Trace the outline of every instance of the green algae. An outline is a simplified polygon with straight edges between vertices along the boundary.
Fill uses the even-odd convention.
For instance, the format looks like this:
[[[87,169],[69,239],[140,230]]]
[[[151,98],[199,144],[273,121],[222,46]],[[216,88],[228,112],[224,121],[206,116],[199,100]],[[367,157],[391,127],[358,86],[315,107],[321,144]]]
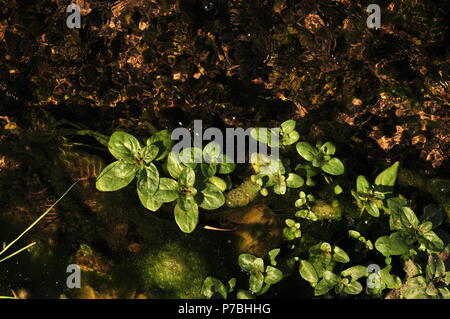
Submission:
[[[250,178],[247,178],[242,184],[226,193],[225,196],[226,201],[225,202],[225,206],[229,208],[243,207],[248,205],[252,202],[258,197],[260,187],[257,183],[252,182]]]
[[[338,200],[334,200],[330,203],[327,202],[323,200],[318,200],[312,208],[312,210],[319,220],[340,220],[342,217],[343,210],[339,201]]]
[[[208,276],[208,270],[207,263],[203,256],[196,251],[188,249],[180,242],[168,242],[159,249],[141,258],[137,265],[140,269],[145,292],[151,298],[201,298],[201,288],[203,280]]]

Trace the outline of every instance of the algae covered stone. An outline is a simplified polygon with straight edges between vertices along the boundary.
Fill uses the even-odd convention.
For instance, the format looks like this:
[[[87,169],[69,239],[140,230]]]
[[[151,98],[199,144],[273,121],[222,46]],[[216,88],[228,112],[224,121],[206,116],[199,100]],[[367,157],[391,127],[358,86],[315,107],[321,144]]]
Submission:
[[[312,210],[319,220],[327,219],[330,220],[340,220],[342,216],[342,209],[339,202],[340,201],[334,200],[330,203],[328,203],[322,200],[318,200],[314,206],[313,205]]]
[[[226,202],[225,200],[225,205],[230,208],[243,207],[248,205],[257,198],[259,191],[261,187],[255,183],[249,179],[245,180],[242,184],[226,193],[225,196]]]
[[[184,246],[178,242],[172,241],[165,244],[158,250],[144,257],[139,261],[138,266],[140,269],[146,293],[150,298],[201,298],[201,288],[203,280],[208,276],[208,270],[201,254],[194,250]]]

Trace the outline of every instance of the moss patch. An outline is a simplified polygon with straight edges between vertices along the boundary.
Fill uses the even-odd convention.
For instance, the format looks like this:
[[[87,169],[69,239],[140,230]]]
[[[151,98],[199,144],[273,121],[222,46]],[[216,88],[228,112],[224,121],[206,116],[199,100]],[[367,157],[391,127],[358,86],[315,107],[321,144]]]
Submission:
[[[145,288],[146,294],[151,298],[201,298],[201,288],[203,280],[208,276],[206,262],[200,254],[194,250],[186,249],[181,243],[175,242],[167,242],[161,249],[142,258],[138,264]]]

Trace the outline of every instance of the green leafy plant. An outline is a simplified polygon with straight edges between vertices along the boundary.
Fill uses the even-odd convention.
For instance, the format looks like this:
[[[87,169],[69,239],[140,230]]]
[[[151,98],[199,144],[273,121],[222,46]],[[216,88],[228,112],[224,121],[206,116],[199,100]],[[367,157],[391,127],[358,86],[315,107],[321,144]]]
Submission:
[[[245,182],[251,184],[251,191],[263,197],[244,194],[247,204],[253,200],[261,200],[277,204],[281,195],[286,199],[284,205],[282,233],[286,245],[270,251],[266,259],[246,253],[239,255],[238,264],[249,276],[248,289],[237,289],[236,298],[254,298],[267,292],[270,286],[296,273],[295,268],[303,279],[310,283],[315,296],[336,294],[343,297],[363,294],[376,298],[388,294],[396,294],[401,298],[449,298],[448,287],[449,274],[445,269],[444,259],[449,255],[448,234],[441,228],[444,218],[442,211],[435,205],[425,206],[421,215],[417,216],[413,210],[414,205],[403,196],[395,194],[395,184],[400,163],[396,162],[377,175],[373,184],[365,177],[361,175],[356,178],[356,190],[350,190],[357,205],[345,196],[350,193],[338,176],[345,173],[343,162],[335,156],[336,148],[332,142],[318,143],[314,146],[307,142],[300,140],[293,121],[286,121],[275,131],[256,129],[252,131],[252,136],[272,147],[280,146],[271,142],[271,135],[278,134],[281,139],[281,158],[275,159],[258,153],[252,154],[251,163],[252,172]],[[190,233],[196,228],[202,210],[217,210],[226,203],[225,191],[236,192],[241,188],[233,186],[231,175],[237,166],[223,155],[218,144],[211,142],[202,149],[194,148],[183,149],[178,155],[172,149],[169,131],[161,131],[150,137],[144,147],[131,135],[118,131],[111,136],[108,147],[117,161],[106,167],[97,180],[97,187],[101,190],[117,190],[129,184],[137,177],[137,191],[142,204],[151,211],[158,211],[164,203],[173,208],[176,223],[183,232]],[[207,299],[217,296],[227,299],[237,284],[234,277],[226,284],[214,277],[207,277],[203,282],[202,293]],[[377,265],[361,264],[361,258],[369,255],[384,264],[383,268]],[[355,249],[346,251],[335,243],[343,241],[356,242]],[[407,276],[398,272],[397,264],[403,265]],[[341,214],[346,214],[347,224],[342,223]],[[282,258],[283,271],[276,267]],[[325,227],[323,232],[316,231],[319,225]],[[297,152],[300,156],[292,157]]]
[[[374,185],[371,185],[365,177],[361,175],[356,179],[356,192],[352,191],[353,196],[358,200],[358,203],[362,209],[366,211],[372,216],[377,217],[380,215],[380,207],[382,206],[382,202],[385,198],[387,194],[391,194],[397,177],[399,162],[397,162],[383,171],[376,177]]]
[[[253,299],[257,296],[264,294],[269,290],[270,286],[282,280],[283,276],[282,271],[275,267],[277,263],[276,258],[281,249],[276,248],[270,251],[268,254],[270,261],[270,265],[265,266],[263,259],[249,254],[243,254],[239,255],[238,262],[242,270],[249,274],[249,290],[243,289],[238,289],[236,296],[239,299]],[[202,293],[206,298],[210,298],[218,292],[225,300],[229,294],[235,288],[236,282],[235,278],[230,279],[227,286],[218,279],[213,277],[208,277],[203,281]]]
[[[227,182],[215,174],[230,174],[235,168],[235,164],[218,151],[218,144],[211,142],[205,146],[203,150],[196,148],[192,148],[186,149],[180,152],[181,159],[176,157],[174,153],[169,153],[167,164],[167,170],[172,177],[177,179],[177,184],[172,183],[171,196],[163,199],[166,202],[177,199],[177,203],[174,210],[175,220],[182,231],[189,233],[194,230],[198,222],[199,207],[206,210],[213,210],[222,206],[226,202],[223,193],[227,188]],[[193,160],[197,157],[201,157],[208,158],[209,161],[198,164]],[[160,200],[160,193],[155,194],[155,200]]]
[[[375,243],[375,248],[385,256],[402,255],[408,254],[414,248],[431,253],[440,253],[444,248],[444,243],[432,229],[435,228],[432,221],[428,220],[429,214],[439,214],[439,210],[432,213],[424,214],[421,223],[411,207],[401,206],[402,200],[397,198],[392,198],[389,203],[391,215],[391,229],[395,231],[391,235],[379,237]],[[426,211],[430,211],[429,207]]]
[[[286,227],[283,228],[283,236],[286,240],[290,241],[301,237],[300,223],[297,222],[291,219],[286,219],[285,221]]]
[[[300,142],[296,144],[297,153],[298,152],[302,158],[311,163],[312,167],[310,170],[315,168],[319,168],[323,171],[331,175],[341,175],[345,172],[344,166],[340,159],[332,156],[335,154],[336,148],[334,144],[330,142],[327,142],[323,145],[319,143],[315,146],[313,146],[307,142]]]
[[[406,281],[400,290],[403,297],[407,299],[450,299],[449,285],[450,283],[450,271],[446,271],[446,266],[439,254],[432,254],[428,256],[428,261],[426,265],[425,271],[419,270],[409,275]],[[417,264],[411,259],[407,261],[412,264],[415,269],[420,269],[420,264]],[[448,245],[445,250],[447,254],[450,249]]]
[[[234,288],[236,284],[236,280],[237,279],[233,278],[228,281],[228,286],[222,283],[219,279],[212,277],[207,277],[204,281],[202,287],[201,293],[207,298],[211,298],[212,297],[216,294],[218,293],[223,299],[227,299],[228,294],[232,292],[233,292]]]
[[[192,232],[198,223],[199,209],[212,210],[219,208],[224,204],[225,200],[223,193],[227,187],[227,182],[215,174],[230,174],[236,166],[217,151],[217,144],[209,143],[203,150],[196,148],[183,149],[178,156],[171,151],[172,141],[167,129],[156,133],[147,140],[146,145],[142,146],[136,138],[125,132],[116,132],[111,135],[108,144],[109,151],[117,160],[103,169],[97,179],[96,186],[99,191],[115,191],[125,187],[137,177],[137,193],[142,205],[151,211],[157,211],[165,203],[177,202],[174,208],[175,221],[182,231],[188,233]],[[208,162],[199,164],[195,163],[198,158],[208,158]],[[163,177],[162,172],[166,171],[170,177]],[[165,163],[160,162],[166,159]]]
[[[279,147],[280,145],[274,143],[275,138],[278,138],[282,147],[286,147],[295,143],[300,137],[299,133],[295,129],[297,123],[293,120],[287,120],[280,125],[277,129],[259,128],[253,129],[250,134],[256,140],[264,143],[271,147]]]
[[[307,219],[313,221],[319,220],[318,219],[318,218],[314,212],[312,210],[312,205],[313,205],[315,201],[315,197],[311,194],[307,195],[304,191],[300,191],[299,195],[299,199],[295,201],[295,207],[300,209],[295,213],[296,218],[297,217]]]
[[[282,195],[286,194],[287,188],[298,188],[304,185],[304,179],[299,175],[291,172],[288,160],[284,163],[280,160],[271,159],[261,154],[255,153],[253,154],[252,165],[254,170],[257,174],[252,176],[252,181],[260,185],[261,187],[261,194],[266,197],[268,194],[267,188],[272,187],[275,194]]]
[[[281,141],[281,145],[286,146],[293,144],[300,138],[299,133],[295,130],[296,124],[296,122],[292,120],[290,120],[283,122],[280,126]]]
[[[96,186],[99,191],[115,191],[125,187],[129,184],[137,177],[137,191],[141,200],[145,204],[145,199],[152,196],[158,190],[159,182],[159,173],[158,169],[153,162],[164,159],[170,150],[172,143],[169,132],[165,130],[157,133],[146,141],[146,145],[143,147],[135,137],[127,133],[119,131],[113,133],[110,138],[108,144],[108,148],[110,152],[117,160],[104,168],[97,179]]]
[[[258,295],[263,294],[269,289],[271,285],[276,283],[280,281],[283,277],[283,273],[278,269],[270,265],[265,266],[263,258],[259,258],[250,254],[241,254],[239,257],[239,265],[245,272],[249,273],[249,289],[254,295]]]
[[[324,295],[334,288],[336,294],[347,294],[351,295],[358,294],[363,290],[362,284],[356,281],[367,274],[367,268],[363,266],[354,266],[342,271],[340,274],[335,273],[334,270],[336,263],[346,264],[351,260],[344,250],[337,246],[333,246],[326,242],[322,242],[312,246],[309,250],[309,260],[300,260],[299,267],[300,275],[314,287],[314,294],[317,296]]]

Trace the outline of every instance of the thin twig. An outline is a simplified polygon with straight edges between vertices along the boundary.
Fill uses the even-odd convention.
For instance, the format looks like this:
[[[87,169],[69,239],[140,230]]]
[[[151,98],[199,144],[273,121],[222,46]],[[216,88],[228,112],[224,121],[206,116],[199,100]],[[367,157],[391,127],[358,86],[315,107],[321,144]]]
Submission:
[[[64,198],[67,194],[79,181],[78,179],[76,182],[72,184],[64,194],[54,203],[38,218],[24,231],[0,252],[0,256],[6,252],[9,248],[21,238],[28,232],[41,220],[55,207],[58,202]]]
[[[5,261],[20,253],[25,250],[26,250],[30,248],[36,244],[36,242],[34,242],[20,249],[6,257],[0,260],[0,263]]]

